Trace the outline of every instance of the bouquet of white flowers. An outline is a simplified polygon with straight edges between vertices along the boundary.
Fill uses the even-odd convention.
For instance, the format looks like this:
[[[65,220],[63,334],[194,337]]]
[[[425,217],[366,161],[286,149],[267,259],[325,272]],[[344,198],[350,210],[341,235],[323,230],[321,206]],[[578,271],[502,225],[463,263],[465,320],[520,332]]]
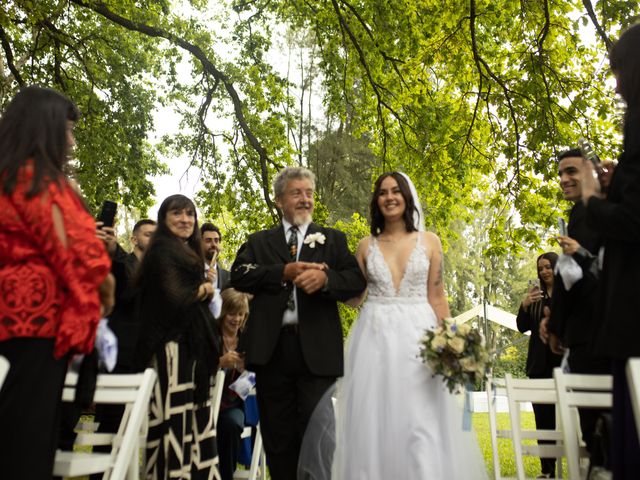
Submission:
[[[470,325],[463,323],[458,325],[451,319],[445,319],[442,325],[432,330],[427,330],[420,344],[420,355],[424,363],[430,367],[434,375],[441,375],[443,380],[450,392],[456,391],[467,384],[473,384],[480,380],[484,380],[490,367],[490,357],[485,346],[484,339],[477,329],[473,329]]]

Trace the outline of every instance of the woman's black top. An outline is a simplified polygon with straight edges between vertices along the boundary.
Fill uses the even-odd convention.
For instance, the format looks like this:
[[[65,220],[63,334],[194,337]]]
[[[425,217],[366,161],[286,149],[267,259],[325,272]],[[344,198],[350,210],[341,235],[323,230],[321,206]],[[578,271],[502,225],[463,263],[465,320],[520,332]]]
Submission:
[[[553,353],[547,345],[543,343],[539,336],[539,326],[543,316],[543,308],[551,305],[551,300],[546,291],[543,291],[543,299],[533,303],[526,309],[521,305],[516,319],[518,330],[523,333],[531,330],[526,365],[526,373],[531,378],[548,378],[552,377],[554,368],[560,365],[562,357]]]

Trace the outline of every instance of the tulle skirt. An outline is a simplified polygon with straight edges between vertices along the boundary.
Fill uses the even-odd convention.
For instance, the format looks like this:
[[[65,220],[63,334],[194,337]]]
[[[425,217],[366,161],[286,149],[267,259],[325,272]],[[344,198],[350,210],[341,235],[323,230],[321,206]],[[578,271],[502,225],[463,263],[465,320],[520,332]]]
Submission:
[[[440,377],[434,377],[419,357],[419,342],[427,328],[433,328],[436,324],[435,314],[425,299],[404,298],[370,297],[365,304],[348,340],[344,377],[337,384],[336,421],[336,447],[333,465],[332,480],[447,479],[458,479],[462,480],[487,478],[487,470],[473,431],[464,431],[461,399],[449,393]]]

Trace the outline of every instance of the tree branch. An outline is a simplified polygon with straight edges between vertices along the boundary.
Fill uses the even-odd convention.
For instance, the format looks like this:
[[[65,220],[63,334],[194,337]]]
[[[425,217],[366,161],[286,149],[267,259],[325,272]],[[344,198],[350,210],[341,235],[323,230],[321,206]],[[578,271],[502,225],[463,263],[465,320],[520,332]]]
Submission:
[[[21,87],[25,85],[24,81],[20,73],[16,67],[14,63],[14,58],[9,39],[4,28],[0,25],[0,39],[7,61],[7,65],[9,69],[13,75],[16,81]]]
[[[104,4],[100,2],[94,2],[90,3],[84,0],[70,0],[73,4],[89,9],[111,21],[129,30],[135,31],[151,37],[163,38],[189,52],[201,63],[204,71],[223,84],[227,93],[233,104],[235,116],[247,141],[258,154],[260,162],[261,185],[265,201],[274,220],[278,220],[277,208],[270,196],[268,164],[270,162],[267,152],[249,126],[244,113],[244,106],[233,83],[223,72],[219,70],[200,47],[169,31],[125,18],[112,11]]]
[[[590,0],[583,0],[583,4],[591,21],[593,24],[600,38],[603,42],[608,50],[612,49],[613,43],[599,23],[592,4]]]

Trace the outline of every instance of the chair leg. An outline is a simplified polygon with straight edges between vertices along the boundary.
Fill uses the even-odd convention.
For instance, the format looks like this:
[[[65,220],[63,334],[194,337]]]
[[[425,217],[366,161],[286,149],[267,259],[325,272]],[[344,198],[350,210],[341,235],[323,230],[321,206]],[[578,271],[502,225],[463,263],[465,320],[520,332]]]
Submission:
[[[140,455],[139,442],[137,442],[136,446],[133,450],[131,459],[129,463],[126,476],[127,480],[139,480],[140,476],[140,464],[139,459]]]

